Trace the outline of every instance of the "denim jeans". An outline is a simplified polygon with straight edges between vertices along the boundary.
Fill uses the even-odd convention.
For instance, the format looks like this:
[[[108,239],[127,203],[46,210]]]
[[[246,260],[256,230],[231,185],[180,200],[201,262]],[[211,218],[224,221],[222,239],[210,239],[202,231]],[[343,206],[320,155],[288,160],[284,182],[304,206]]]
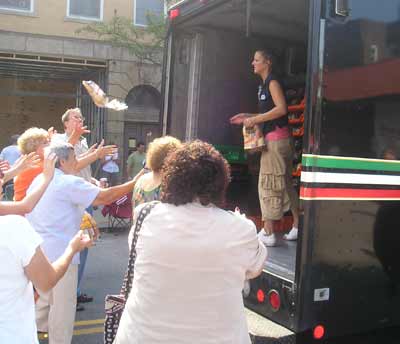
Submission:
[[[86,248],[80,252],[80,261],[78,271],[78,276],[77,293],[78,297],[81,293],[80,286],[87,259],[88,255],[88,248]],[[91,215],[93,215],[93,207],[91,206],[86,209],[86,211]]]

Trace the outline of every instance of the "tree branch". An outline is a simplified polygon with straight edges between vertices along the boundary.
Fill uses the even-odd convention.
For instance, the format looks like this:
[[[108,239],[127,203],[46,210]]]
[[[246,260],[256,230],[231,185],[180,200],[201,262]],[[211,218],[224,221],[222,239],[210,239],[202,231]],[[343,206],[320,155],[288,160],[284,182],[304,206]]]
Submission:
[[[161,65],[162,61],[162,53],[164,44],[164,40],[166,32],[166,21],[164,16],[160,17],[150,14],[146,14],[148,25],[143,28],[135,27],[129,18],[116,15],[108,22],[100,22],[92,23],[81,28],[76,31],[77,34],[86,33],[94,34],[103,41],[111,45],[125,48],[141,62]]]

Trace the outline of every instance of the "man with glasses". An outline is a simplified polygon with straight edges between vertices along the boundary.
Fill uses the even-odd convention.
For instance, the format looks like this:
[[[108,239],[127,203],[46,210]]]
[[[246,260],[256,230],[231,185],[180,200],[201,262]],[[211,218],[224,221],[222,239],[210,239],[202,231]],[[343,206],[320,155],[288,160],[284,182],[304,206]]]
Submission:
[[[89,149],[86,138],[81,136],[90,132],[84,124],[84,118],[79,108],[72,108],[74,109],[69,109],[63,114],[61,119],[64,127],[64,134],[55,134],[52,139],[52,141],[62,141],[70,143],[74,146],[75,155],[78,157],[87,154]],[[92,182],[91,168],[89,164],[88,166],[79,171],[78,176],[83,177],[87,182]]]

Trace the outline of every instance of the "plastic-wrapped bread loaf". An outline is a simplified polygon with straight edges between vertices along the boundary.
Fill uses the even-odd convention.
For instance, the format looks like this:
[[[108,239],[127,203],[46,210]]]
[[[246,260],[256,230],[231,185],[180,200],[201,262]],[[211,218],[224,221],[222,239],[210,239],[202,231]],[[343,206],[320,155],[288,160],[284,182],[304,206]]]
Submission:
[[[81,221],[80,227],[80,231],[81,230],[88,234],[91,239],[93,239],[94,231],[94,227],[97,227],[97,225],[94,219],[89,213],[85,212]]]
[[[118,111],[121,111],[127,109],[128,107],[126,104],[116,99],[110,100],[102,89],[94,82],[90,80],[88,81],[82,81],[83,86],[84,86],[91,97],[96,106],[100,107],[104,107]]]
[[[90,229],[97,224],[93,218],[89,213],[85,212],[82,218],[80,226],[80,230]]]
[[[244,149],[247,151],[259,151],[263,149],[266,149],[266,143],[261,128],[257,125],[253,126],[255,127],[246,128],[244,125],[243,127]]]

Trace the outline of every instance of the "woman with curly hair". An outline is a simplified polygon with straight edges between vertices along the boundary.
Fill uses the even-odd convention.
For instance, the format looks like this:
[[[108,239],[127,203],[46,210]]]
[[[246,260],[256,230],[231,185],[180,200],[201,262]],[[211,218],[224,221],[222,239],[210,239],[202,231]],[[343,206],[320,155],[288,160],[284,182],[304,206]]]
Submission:
[[[177,149],[181,144],[180,140],[170,136],[165,136],[157,139],[150,143],[146,158],[146,168],[150,168],[151,172],[144,174],[136,183],[133,194],[133,206],[134,208],[139,205],[148,202],[160,199],[161,189],[161,171],[168,154]]]
[[[221,209],[230,177],[229,165],[221,154],[210,145],[199,140],[183,145],[167,157],[162,171],[161,196],[161,203],[156,204],[143,222],[136,246],[137,257],[134,268],[134,277],[131,291],[123,314],[114,344],[141,343],[164,344],[190,342],[201,344],[211,343],[250,344],[241,291],[245,280],[256,277],[261,273],[267,254],[265,246],[258,240],[255,225],[242,215]],[[135,215],[141,212],[142,205],[136,208]]]

